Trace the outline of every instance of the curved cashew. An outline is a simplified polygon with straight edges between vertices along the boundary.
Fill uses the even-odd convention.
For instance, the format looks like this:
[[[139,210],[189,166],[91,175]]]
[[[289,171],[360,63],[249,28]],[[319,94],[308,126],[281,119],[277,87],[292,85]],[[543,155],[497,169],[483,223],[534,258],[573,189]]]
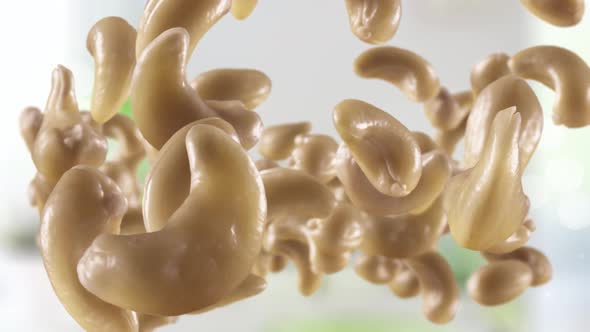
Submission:
[[[390,280],[389,285],[390,290],[396,295],[401,298],[410,298],[414,297],[418,295],[420,291],[420,284],[413,270],[410,269],[404,261],[398,260],[397,263],[396,269],[394,272],[393,278]]]
[[[441,200],[438,200],[426,210],[419,214],[407,214],[399,216],[379,217],[368,218],[363,224],[363,236],[361,248],[364,252],[370,255],[374,255],[383,256],[391,258],[406,258],[420,255],[429,251],[435,244],[442,233],[445,226],[445,212],[443,209]]]
[[[78,265],[78,276],[85,288],[110,303],[139,312],[158,315],[173,316],[204,308],[219,302],[246,279],[260,251],[264,221],[266,217],[266,203],[262,182],[253,162],[239,144],[221,130],[212,126],[197,124],[187,132],[185,142],[180,141],[178,145],[185,145],[191,171],[190,190],[185,200],[171,216],[163,229],[152,233],[123,236],[103,234],[97,237],[85,253]],[[153,171],[150,181],[157,180],[160,172]]]
[[[406,260],[406,264],[414,273],[419,282],[422,291],[423,311],[426,317],[432,322],[438,324],[443,324],[453,319],[457,310],[458,304],[459,290],[451,268],[445,259],[439,254],[435,252],[429,252],[422,255]]]
[[[311,296],[321,285],[322,275],[312,269],[310,259],[310,251],[305,239],[304,228],[300,225],[284,223],[280,225],[272,223],[268,226],[264,244],[264,249],[269,252],[275,255],[286,257],[292,261],[296,266],[299,274],[298,287],[301,294],[305,296]]]
[[[392,47],[387,47],[383,46],[370,49],[361,54],[355,61],[354,66],[356,74],[363,78],[372,79],[380,79],[389,82],[398,88],[410,99],[417,102],[423,102],[433,98],[438,94],[440,87],[440,82],[431,65],[422,57],[408,50]]]
[[[521,2],[531,13],[544,21],[556,26],[563,27],[568,27],[576,25],[582,20],[585,10],[585,5],[584,0],[521,0]]]
[[[98,21],[89,32],[87,40],[87,49],[93,57],[95,62],[95,80],[92,97],[91,113],[94,120],[101,124],[107,121],[120,110],[128,97],[133,70],[136,62],[135,47],[137,36],[136,30],[123,19],[119,17],[107,17]]]
[[[370,104],[357,100],[350,99],[339,103],[333,111],[333,119],[336,129],[361,169],[373,186],[380,192],[386,195],[397,197],[405,196],[415,189],[419,181],[422,171],[420,156],[420,149],[411,132],[394,117]]]
[[[472,108],[467,124],[465,135],[465,142],[463,168],[471,168],[478,162],[484,147],[485,141],[489,134],[495,115],[502,110],[514,106],[521,117],[521,124],[518,141],[521,169],[525,169],[537,146],[541,136],[543,125],[543,115],[541,106],[534,92],[525,81],[517,77],[510,75],[501,78],[488,85],[478,96]]]
[[[424,154],[432,151],[437,149],[438,147],[436,143],[430,136],[425,133],[417,131],[413,131],[412,134],[415,140],[419,147],[422,154]]]
[[[485,87],[502,77],[510,74],[510,69],[508,65],[510,58],[510,56],[504,53],[493,53],[488,56],[479,62],[472,68],[470,76],[472,91],[474,96],[477,96]]]
[[[129,311],[105,302],[86,290],[79,281],[76,268],[79,260],[95,238],[102,233],[117,233],[123,215],[127,207],[125,198],[114,182],[106,176],[95,169],[85,166],[76,166],[64,174],[54,189],[47,202],[40,229],[40,244],[44,265],[54,290],[64,307],[70,314],[86,331],[137,331],[137,321],[133,313]]]
[[[190,44],[187,40],[187,61],[197,44],[208,30],[220,20],[223,16],[229,12],[233,0],[149,0],[146,5],[137,34],[136,56],[138,59],[151,42],[164,32],[170,29],[178,27],[183,28],[190,33]]]
[[[468,95],[465,93],[459,93],[457,97],[449,92],[446,88],[442,87],[441,88],[438,95],[424,104],[424,111],[431,124],[436,128],[444,131],[448,131],[458,128],[470,111],[470,107],[462,107],[457,99],[472,95],[470,91]]]
[[[262,128],[260,117],[254,112],[247,110],[240,102],[205,102],[190,86],[186,80],[185,75],[189,38],[187,31],[181,28],[175,28],[166,31],[156,38],[145,50],[139,59],[134,73],[131,91],[131,98],[135,119],[138,127],[147,141],[156,149],[160,149],[164,144],[177,130],[194,121],[210,117],[220,117],[229,122],[236,130],[240,137],[240,141],[245,148],[251,148],[256,142]],[[207,3],[212,1],[199,1],[199,3]]]
[[[299,135],[308,133],[311,129],[311,122],[297,122],[265,127],[260,138],[260,143],[258,147],[259,153],[265,158],[271,160],[280,160],[287,159],[291,154],[295,147],[295,138]]]
[[[348,263],[350,257],[350,253],[360,246],[362,239],[362,228],[360,224],[360,213],[350,205],[345,203],[339,203],[328,218],[322,219],[312,219],[307,222],[306,233],[310,250],[310,260],[313,270],[317,272],[329,274],[338,272],[345,268]]]
[[[420,211],[430,206],[443,191],[451,175],[451,165],[447,156],[437,149],[422,156],[422,174],[418,184],[414,190],[404,197],[392,197],[381,193],[373,187],[348,150],[345,146],[341,146],[338,152],[337,163],[337,174],[344,187],[347,196],[355,206],[375,216],[399,215],[413,211]]]
[[[145,227],[148,232],[158,231],[164,228],[173,214],[183,205],[191,189],[190,183],[193,171],[189,161],[189,152],[185,145],[186,135],[196,125],[210,125],[222,130],[237,142],[237,135],[231,126],[226,122],[218,118],[207,118],[187,125],[176,132],[161,150],[146,179],[143,202],[143,212],[145,219]]]
[[[346,0],[346,5],[349,18],[350,30],[362,41],[372,44],[382,44],[392,39],[398,29],[401,19],[401,0]]]
[[[532,279],[531,286],[540,286],[550,281],[552,277],[553,271],[552,266],[547,257],[543,253],[536,249],[531,247],[522,247],[514,251],[504,254],[499,255],[488,253],[483,254],[488,261],[511,260],[511,259],[520,261],[528,265],[532,271]]]
[[[269,77],[261,71],[250,69],[241,69],[226,68],[222,69],[217,69],[202,73],[190,84],[202,99],[209,100],[228,101],[237,100],[243,103],[247,109],[252,110],[265,101],[268,97],[271,91],[272,83]]]
[[[386,284],[390,282],[394,276],[397,266],[397,262],[393,259],[382,256],[369,255],[365,254],[360,254],[357,259],[354,267],[356,274],[365,280],[373,284],[381,285],[382,284]]]
[[[137,313],[137,317],[139,325],[139,332],[151,332],[160,327],[167,325],[174,324],[178,319],[178,317],[174,317],[160,316],[145,314]]]
[[[531,285],[533,278],[533,273],[530,267],[526,264],[517,260],[509,259],[510,260],[493,261],[474,272],[467,282],[467,289],[471,298],[481,305],[490,306],[498,305],[506,303],[521,295]]]
[[[510,60],[509,65],[513,73],[524,78],[538,81],[556,92],[556,97],[553,110],[553,121],[557,124],[561,124],[571,128],[583,127],[590,124],[590,68],[578,55],[566,49],[554,46],[536,46],[524,50],[514,55]]]
[[[435,141],[439,147],[445,151],[450,156],[452,156],[458,143],[464,136],[469,115],[474,100],[472,91],[464,91],[452,95],[460,109],[464,109],[465,117],[457,127],[449,131],[438,130],[435,137]]]
[[[295,146],[292,152],[289,164],[291,168],[302,170],[315,177],[322,183],[327,183],[336,177],[335,158],[338,147],[338,143],[331,137],[327,135],[309,134],[303,134],[296,137],[295,142]]]
[[[257,4],[257,0],[233,0],[231,7],[231,12],[234,17],[239,20],[243,20],[250,16]]]
[[[527,219],[518,229],[517,231],[504,241],[491,247],[486,249],[486,253],[497,254],[503,254],[512,252],[520,248],[526,244],[530,238],[531,234],[534,230],[534,226],[531,219]]]
[[[518,139],[520,131],[521,116],[513,107],[502,111],[497,114],[494,120],[479,161],[474,167],[452,177],[447,186],[444,197],[450,231],[455,241],[461,246],[475,250],[485,250],[499,244],[516,232],[525,218],[528,211],[529,203],[522,190]]]
[[[19,124],[21,135],[27,146],[29,152],[32,152],[35,141],[40,129],[43,122],[43,115],[39,109],[35,107],[26,107],[21,113],[19,120]]]

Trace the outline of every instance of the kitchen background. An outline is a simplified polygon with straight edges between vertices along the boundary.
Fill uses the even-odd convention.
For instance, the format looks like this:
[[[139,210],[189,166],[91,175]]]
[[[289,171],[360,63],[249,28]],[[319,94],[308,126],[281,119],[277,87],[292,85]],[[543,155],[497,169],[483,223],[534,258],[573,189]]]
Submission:
[[[464,296],[456,320],[439,328],[422,318],[420,299],[401,300],[393,296],[386,287],[373,286],[356,277],[351,269],[327,278],[319,292],[310,298],[301,297],[296,289],[296,275],[293,269],[269,277],[267,290],[258,297],[199,316],[188,316],[161,331],[260,331],[264,332],[319,331],[393,331],[398,332],[459,331],[520,332],[587,331],[590,321],[587,311],[590,304],[590,177],[586,172],[590,167],[590,128],[571,130],[556,126],[549,120],[554,94],[532,82],[540,96],[547,116],[541,143],[524,179],[525,190],[532,202],[531,215],[538,225],[531,244],[544,250],[554,265],[554,280],[546,286],[528,290],[518,301],[495,308],[480,307]],[[144,0],[18,0],[4,3],[0,16],[0,217],[0,331],[80,331],[78,327],[59,304],[52,291],[33,241],[38,223],[37,211],[28,204],[26,189],[35,169],[19,134],[17,120],[22,107],[29,105],[43,106],[48,93],[51,69],[61,62],[74,72],[80,106],[87,107],[93,79],[93,62],[85,47],[86,34],[95,21],[104,16],[119,15],[137,26],[144,4]],[[330,119],[333,106],[346,97],[362,99],[390,112],[411,129],[431,132],[420,106],[409,102],[399,91],[379,81],[368,81],[355,77],[352,68],[353,59],[369,46],[359,41],[349,32],[344,1],[288,0],[259,0],[259,6],[247,21],[237,21],[228,16],[212,29],[198,46],[190,65],[190,76],[218,67],[248,67],[263,70],[274,80],[270,99],[258,109],[266,124],[311,119],[315,131],[336,135]],[[590,17],[574,28],[555,28],[528,14],[517,0],[405,0],[403,9],[402,24],[396,36],[387,44],[410,49],[422,55],[432,63],[444,85],[454,91],[468,88],[470,67],[489,53],[501,51],[511,54],[531,45],[546,44],[566,46],[590,62]],[[476,253],[458,249],[446,238],[440,243],[444,255],[449,258],[461,283],[482,261]]]

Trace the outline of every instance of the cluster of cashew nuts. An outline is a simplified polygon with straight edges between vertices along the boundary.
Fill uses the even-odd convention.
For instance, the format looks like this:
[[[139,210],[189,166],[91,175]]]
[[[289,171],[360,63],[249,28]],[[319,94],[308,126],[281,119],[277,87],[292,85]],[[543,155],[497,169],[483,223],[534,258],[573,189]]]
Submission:
[[[527,217],[530,203],[521,186],[522,175],[540,139],[543,123],[542,108],[525,79],[539,81],[555,91],[554,122],[571,128],[590,125],[590,69],[581,58],[566,49],[550,46],[531,47],[513,55],[493,54],[472,68],[470,90],[453,94],[442,87],[432,66],[422,57],[406,49],[382,46],[367,50],[355,60],[355,71],[361,78],[386,80],[414,102],[423,103],[426,116],[436,130],[436,136],[413,132],[388,113],[360,100],[344,100],[333,109],[333,122],[343,143],[329,136],[311,133],[312,125],[308,121],[264,127],[255,109],[271,92],[271,81],[263,72],[247,69],[219,69],[204,73],[190,83],[185,76],[186,65],[201,37],[229,11],[239,20],[248,17],[257,0],[149,0],[138,31],[121,18],[109,17],[98,21],[88,35],[87,46],[97,65],[90,113],[78,110],[72,72],[60,65],[53,71],[51,91],[45,109],[27,108],[21,116],[21,131],[38,171],[30,187],[31,200],[41,213],[39,242],[47,274],[60,301],[76,321],[87,331],[147,331],[174,322],[179,315],[201,313],[256,295],[265,289],[267,273],[282,271],[290,260],[299,272],[299,291],[307,297],[320,287],[323,276],[344,270],[354,256],[357,275],[371,283],[388,285],[392,292],[403,299],[421,294],[425,316],[434,323],[445,323],[454,318],[458,306],[459,288],[447,261],[436,251],[439,238],[448,233],[462,247],[481,252],[489,263],[474,273],[466,286],[471,297],[483,306],[509,302],[531,286],[542,285],[551,279],[551,264],[540,251],[525,246],[536,225]],[[393,38],[401,18],[400,0],[346,0],[352,32],[362,40],[379,45]],[[573,25],[583,16],[583,1],[522,1],[537,16],[556,25]],[[137,165],[146,158],[152,166],[143,188],[137,180]],[[119,154],[107,160],[107,137],[119,142]],[[130,97],[134,120],[116,113]],[[464,139],[464,157],[452,159],[456,145]],[[247,151],[256,146],[262,159],[253,162]]]

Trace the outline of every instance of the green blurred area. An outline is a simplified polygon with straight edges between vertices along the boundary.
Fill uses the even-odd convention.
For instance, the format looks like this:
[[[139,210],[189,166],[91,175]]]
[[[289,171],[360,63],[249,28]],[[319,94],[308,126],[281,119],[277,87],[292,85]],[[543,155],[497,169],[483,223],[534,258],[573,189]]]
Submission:
[[[366,317],[362,318],[340,318],[325,320],[291,321],[283,321],[272,325],[263,331],[268,332],[369,332],[428,332],[432,331],[441,332],[450,332],[454,329],[443,326],[437,326],[429,322],[425,319],[420,320],[412,319],[407,319],[399,317],[385,319],[378,317]]]

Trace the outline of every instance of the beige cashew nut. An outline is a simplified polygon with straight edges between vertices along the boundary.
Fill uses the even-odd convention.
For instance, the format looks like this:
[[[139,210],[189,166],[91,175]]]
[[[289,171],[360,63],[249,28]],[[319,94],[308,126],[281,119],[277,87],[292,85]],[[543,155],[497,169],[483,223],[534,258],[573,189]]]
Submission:
[[[312,126],[310,122],[297,122],[295,123],[289,123],[265,127],[261,135],[258,147],[258,152],[265,158],[271,160],[280,160],[287,159],[292,153],[295,147],[295,140],[297,136],[310,132]]]
[[[563,27],[568,27],[576,25],[582,20],[585,10],[585,0],[519,0],[531,13],[544,21],[556,26]]]
[[[509,302],[522,294],[527,289],[531,286],[533,278],[533,273],[530,267],[526,264],[518,260],[510,259],[506,260],[493,261],[482,267],[472,274],[467,283],[467,290],[471,298],[481,305],[492,306],[503,304]]]
[[[372,44],[382,44],[392,39],[397,31],[400,24],[402,11],[401,6],[401,0],[346,0],[346,5],[349,18],[350,30],[362,41]]]

